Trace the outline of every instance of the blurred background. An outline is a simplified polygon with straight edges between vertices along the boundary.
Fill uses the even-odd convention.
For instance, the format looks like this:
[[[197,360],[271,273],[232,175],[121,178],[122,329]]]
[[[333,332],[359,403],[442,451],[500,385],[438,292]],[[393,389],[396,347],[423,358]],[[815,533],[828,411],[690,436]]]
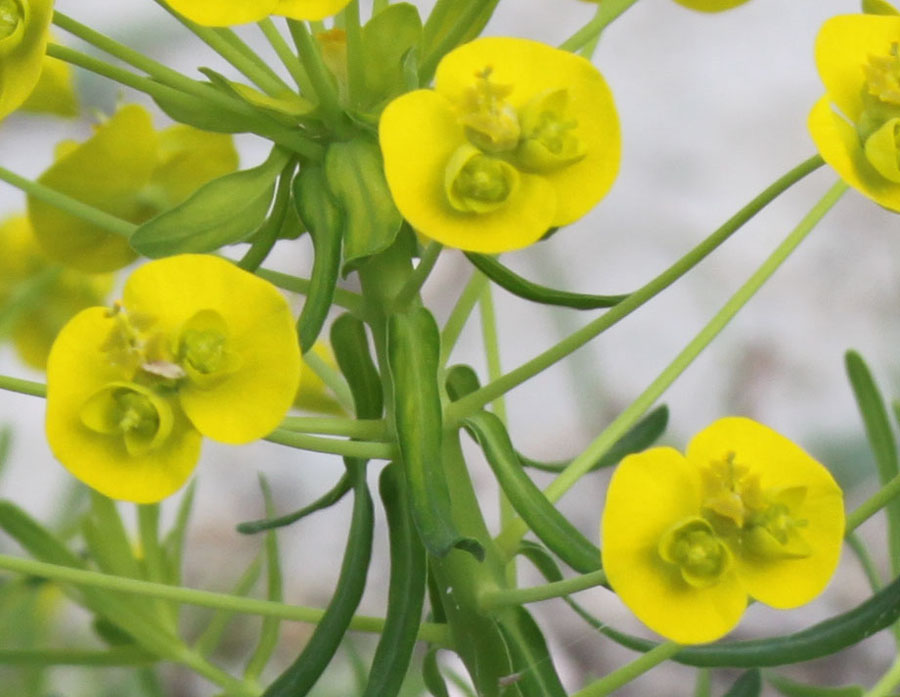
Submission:
[[[809,109],[823,91],[811,56],[819,25],[835,14],[859,12],[859,0],[753,0],[735,10],[713,15],[690,11],[669,0],[642,0],[605,31],[593,60],[613,89],[623,128],[623,156],[620,174],[609,196],[590,214],[544,243],[504,256],[504,262],[532,280],[566,289],[594,293],[622,293],[637,288],[672,263],[782,174],[815,153],[805,125]],[[847,348],[862,352],[889,400],[900,394],[900,303],[900,230],[893,215],[851,190],[751,303],[663,397],[672,414],[665,441],[681,449],[694,433],[722,415],[742,414],[764,422],[799,443],[828,465],[848,491],[848,509],[875,490],[874,468],[842,362]],[[687,277],[570,358],[508,394],[509,425],[518,449],[537,459],[562,459],[576,454],[665,367],[836,179],[826,166],[784,194]],[[186,585],[217,590],[229,590],[260,548],[261,540],[237,535],[233,525],[263,513],[256,474],[263,471],[273,484],[279,511],[293,510],[328,489],[343,471],[339,458],[292,452],[264,442],[237,448],[206,442],[197,475],[197,502],[189,539]],[[151,1],[56,0],[60,11],[191,75],[199,65],[230,74],[228,66]],[[42,400],[0,392],[0,424],[12,425],[13,441],[0,492],[44,521],[65,514],[60,502],[71,496],[72,481],[52,457],[42,435]],[[85,139],[97,114],[110,113],[118,103],[149,100],[80,71],[77,84],[86,109],[80,121],[17,113],[0,124],[0,165],[34,178],[51,163],[54,144],[65,138]],[[280,532],[288,602],[324,607],[330,597],[346,534],[349,501]],[[531,607],[547,633],[566,685],[571,691],[635,656],[598,635],[555,600]],[[503,368],[515,368],[596,315],[530,304],[497,290]],[[786,613],[753,606],[733,636],[744,638],[792,631],[858,604],[869,591],[857,561],[848,554],[828,592],[807,607]],[[557,45],[588,21],[596,6],[574,0],[502,0],[486,34],[523,36]],[[787,673],[822,685],[873,684],[893,656],[885,633],[835,657],[791,668]],[[47,695],[132,695],[132,676],[115,670],[53,669]],[[448,249],[424,289],[426,302],[443,321],[472,270],[462,254]],[[590,537],[595,538],[608,475],[601,472],[585,478],[559,506]],[[621,691],[621,695],[691,695],[694,670],[666,664]],[[370,655],[373,639],[354,634],[345,662],[330,669],[317,696],[353,694],[353,657]],[[577,597],[595,614],[621,628],[646,633],[610,593],[598,588]],[[384,612],[387,572],[385,535],[376,534],[376,559],[361,611],[378,616]],[[267,266],[303,276],[310,270],[310,242],[280,242]],[[242,659],[259,621],[237,617],[216,653],[225,664]],[[165,695],[203,697],[216,693],[207,683],[177,668],[164,669]],[[291,660],[311,630],[285,622],[273,672]],[[452,357],[485,371],[476,316]],[[496,520],[496,490],[475,449],[468,449],[490,520]],[[236,137],[243,168],[264,160],[267,143],[247,135]],[[42,375],[23,366],[7,344],[0,347],[0,373],[39,380]],[[0,182],[0,219],[24,210],[24,195]],[[67,612],[64,635],[55,642],[90,641],[83,616]],[[885,569],[880,516],[861,529]],[[190,611],[187,635],[196,635],[209,613]],[[721,694],[736,674],[715,673],[713,694]],[[259,33],[249,26],[241,35],[268,57]],[[59,35],[60,42],[83,49],[75,38]],[[168,521],[178,498],[163,505]],[[540,582],[523,568],[523,583]],[[156,110],[157,127],[170,123]],[[434,2],[417,2],[427,12]]]

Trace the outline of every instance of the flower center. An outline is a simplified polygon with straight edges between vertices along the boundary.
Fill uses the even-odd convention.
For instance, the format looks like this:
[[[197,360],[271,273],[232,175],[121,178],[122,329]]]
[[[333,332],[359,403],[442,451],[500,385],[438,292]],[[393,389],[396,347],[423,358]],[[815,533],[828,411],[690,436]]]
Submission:
[[[177,355],[178,362],[192,382],[200,387],[212,387],[240,367],[241,360],[231,347],[227,325],[221,315],[214,310],[206,309],[198,312],[187,321],[182,329],[178,342]]]
[[[558,169],[573,163],[584,157],[585,151],[583,144],[574,132],[578,122],[568,113],[569,91],[564,89],[549,90],[536,96],[521,110],[520,117],[522,132],[522,138],[516,153],[518,163],[527,169],[540,172]]]
[[[25,11],[19,0],[0,0],[0,41],[9,37],[17,33],[24,24],[25,16]]]
[[[100,347],[111,364],[125,368],[132,373],[146,364],[168,359],[164,338],[159,331],[152,331],[157,319],[149,315],[127,311],[118,301],[108,313],[113,320],[113,327]]]
[[[513,194],[519,185],[519,175],[516,169],[508,163],[484,154],[473,146],[467,144],[460,147],[451,158],[445,171],[445,190],[450,205],[455,209],[462,212],[487,213],[496,210],[504,205]]]
[[[679,567],[682,578],[690,585],[697,588],[708,587],[715,584],[731,566],[732,558],[729,549],[715,533],[710,523],[701,517],[692,517],[681,521],[670,528],[663,534],[658,546],[658,553],[663,560]]]
[[[139,456],[159,447],[170,435],[173,423],[173,413],[170,405],[160,396],[147,387],[135,383],[116,382],[106,385],[86,400],[81,409],[80,416],[82,424],[92,431],[103,435],[121,437],[129,455]]]
[[[512,92],[513,87],[509,85],[500,85],[491,81],[492,68],[488,66],[476,75],[476,84],[465,91],[461,104],[462,114],[460,121],[470,142],[485,152],[497,153],[515,149],[519,142],[521,130],[516,110],[504,99]]]

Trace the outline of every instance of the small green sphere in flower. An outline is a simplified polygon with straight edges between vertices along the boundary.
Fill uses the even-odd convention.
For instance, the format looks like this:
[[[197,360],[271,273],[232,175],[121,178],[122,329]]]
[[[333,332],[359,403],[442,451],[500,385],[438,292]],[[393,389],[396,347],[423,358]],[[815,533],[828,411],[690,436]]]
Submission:
[[[587,213],[609,190],[618,171],[621,133],[611,93],[601,74],[584,58],[530,40],[498,37],[477,39],[448,53],[437,67],[434,90],[423,89],[408,93],[392,101],[382,113],[379,130],[387,180],[398,209],[420,234],[449,246],[484,253],[496,253],[521,248],[539,240],[549,228],[569,224]]]
[[[168,5],[173,9],[196,23],[207,26],[229,26],[259,21],[271,15],[277,15],[299,20],[319,20],[338,14],[351,0],[166,0]]]
[[[290,307],[275,287],[220,258],[201,255],[181,255],[151,262],[137,269],[126,282],[121,303],[112,308],[93,307],[78,314],[61,330],[49,356],[46,431],[51,450],[73,475],[109,497],[139,502],[158,501],[176,491],[193,471],[199,456],[201,436],[236,445],[259,439],[275,429],[294,401],[300,376],[300,354]]]
[[[19,108],[29,97],[37,84],[41,74],[53,11],[53,0],[0,0],[0,120]]]
[[[808,603],[824,589],[836,569],[844,533],[843,493],[827,470],[795,444],[765,426],[746,418],[730,417],[716,421],[694,437],[684,455],[668,447],[654,448],[624,459],[613,475],[601,524],[604,565],[610,584],[626,605],[653,631],[682,644],[704,643],[718,639],[737,625],[750,597],[780,610]]]

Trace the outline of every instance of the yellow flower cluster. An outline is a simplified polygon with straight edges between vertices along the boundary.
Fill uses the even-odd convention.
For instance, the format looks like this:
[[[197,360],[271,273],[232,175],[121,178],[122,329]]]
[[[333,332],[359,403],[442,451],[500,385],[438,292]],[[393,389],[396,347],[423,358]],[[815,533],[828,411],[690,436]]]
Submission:
[[[299,20],[320,20],[336,14],[348,4],[350,0],[167,0],[167,4],[173,9],[196,23],[207,26],[229,26],[259,21],[271,15],[277,15]]]
[[[278,425],[296,397],[300,371],[300,356],[290,307],[274,286],[220,258],[202,255],[181,255],[147,263],[135,271],[125,284],[122,301],[112,308],[93,307],[80,312],[62,329],[51,350],[47,370],[47,439],[55,455],[73,475],[109,497],[138,502],[155,502],[176,491],[191,473],[199,457],[201,436],[236,445],[263,437]]]
[[[824,589],[836,569],[844,533],[843,493],[827,470],[795,444],[765,426],[746,418],[730,417],[716,421],[693,438],[684,456],[672,448],[659,447],[625,458],[615,472],[609,487],[602,523],[604,566],[609,582],[625,604],[650,628],[673,641],[688,644],[712,641],[729,632],[739,621],[750,597],[781,610],[808,603]]]
[[[808,120],[809,130],[822,157],[848,184],[886,208],[900,212],[900,15],[848,15],[831,18],[824,24],[818,35],[815,48],[816,65],[827,92],[813,107]]]
[[[438,65],[434,90],[415,90],[391,102],[382,114],[379,131],[387,181],[398,209],[421,235],[453,247],[490,254],[521,248],[538,240],[551,228],[571,223],[589,211],[609,190],[617,173],[620,156],[619,124],[610,91],[603,78],[587,59],[529,40],[513,38],[481,38],[449,52]]]

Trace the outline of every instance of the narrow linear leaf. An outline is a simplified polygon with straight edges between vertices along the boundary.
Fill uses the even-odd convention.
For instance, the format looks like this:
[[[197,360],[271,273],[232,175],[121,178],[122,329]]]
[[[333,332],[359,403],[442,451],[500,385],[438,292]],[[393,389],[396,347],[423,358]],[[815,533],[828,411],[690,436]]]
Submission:
[[[192,126],[201,130],[220,133],[242,133],[251,132],[254,123],[245,116],[236,112],[224,109],[205,100],[174,91],[170,92],[161,92],[153,96],[153,100],[162,111],[176,122]],[[203,83],[212,90],[217,89],[210,83]]]
[[[197,69],[206,76],[212,84],[216,85],[224,92],[240,99],[256,109],[262,109],[286,125],[293,125],[299,118],[307,115],[315,109],[315,105],[291,90],[285,90],[277,95],[271,96],[264,93],[247,85],[229,80],[221,74],[207,67],[202,67]]]
[[[746,671],[739,677],[728,691],[723,697],[759,697],[762,690],[762,684],[761,675],[759,669],[755,668]]]
[[[313,502],[287,515],[240,523],[236,527],[237,532],[244,534],[253,534],[286,526],[292,524],[313,513],[332,506],[340,501],[343,497],[352,487],[352,481],[345,472],[335,486]]]
[[[175,523],[165,538],[163,544],[169,563],[169,583],[176,585],[181,584],[181,578],[185,543],[188,526],[193,509],[196,489],[196,479],[192,479],[188,485],[181,497],[176,514]]]
[[[765,675],[765,680],[786,697],[863,697],[865,690],[859,686],[827,687],[815,686],[797,682],[776,674]]]
[[[463,537],[457,530],[451,518],[449,490],[441,464],[443,425],[438,378],[440,347],[440,332],[432,315],[425,308],[417,308],[408,312],[395,314],[389,318],[387,337],[388,359],[394,390],[394,417],[401,458],[410,495],[413,518],[425,545],[431,554],[442,557],[455,547],[467,550],[479,559],[483,558],[484,550],[476,540]]]
[[[361,320],[346,312],[337,318],[332,325],[330,335],[332,347],[338,365],[347,382],[353,397],[357,419],[376,419],[381,417],[383,412],[383,393],[380,375],[371,357],[365,325]]]
[[[898,456],[896,443],[884,401],[868,367],[861,356],[856,351],[848,351],[845,355],[845,366],[864,424],[867,435],[878,469],[880,483],[884,485],[898,474]],[[888,522],[888,543],[893,575],[900,573],[900,500],[896,499],[885,506]]]
[[[264,163],[254,168],[229,174],[207,183],[182,203],[139,226],[130,239],[130,244],[139,253],[152,259],[180,253],[212,252],[223,246],[244,240],[265,221],[274,193],[276,179],[289,160],[289,155],[276,146]]]
[[[423,659],[423,670],[422,674],[426,687],[433,697],[450,697],[447,687],[440,670],[437,659],[437,648],[430,648]]]
[[[582,573],[599,570],[602,566],[600,550],[572,525],[549,501],[523,470],[505,428],[499,418],[488,412],[481,412],[465,419],[463,425],[481,447],[502,489],[513,507],[540,540],[572,568]]]
[[[542,633],[528,611],[522,607],[513,607],[505,609],[499,618],[499,626],[509,646],[516,672],[509,677],[509,684],[517,685],[523,697],[567,697],[557,673]]]
[[[220,609],[215,612],[207,623],[203,631],[194,644],[195,651],[202,656],[209,656],[220,643],[228,625],[237,613],[232,610]],[[259,579],[262,569],[262,558],[257,554],[231,589],[230,594],[239,597],[245,597],[249,595]]]
[[[466,256],[474,266],[495,283],[509,292],[521,298],[542,304],[582,310],[589,310],[613,307],[627,298],[629,294],[617,295],[596,295],[568,292],[551,288],[533,283],[520,276],[491,256],[468,252]]]
[[[385,625],[374,655],[367,685],[362,697],[396,697],[408,670],[421,619],[426,585],[426,553],[415,529],[400,466],[392,462],[382,470],[379,482],[380,495],[386,512],[389,537],[391,568]]]
[[[310,233],[314,249],[314,259],[307,298],[297,323],[302,353],[310,351],[321,330],[332,303],[339,274],[342,240],[342,215],[328,190],[323,167],[307,166],[301,169],[293,184],[294,200],[299,217]]]
[[[345,458],[345,464],[353,481],[354,503],[348,541],[334,594],[321,620],[300,655],[263,693],[263,697],[302,697],[310,691],[334,656],[347,629],[364,591],[371,553],[374,522],[373,504],[365,479],[366,461],[349,458]]]

